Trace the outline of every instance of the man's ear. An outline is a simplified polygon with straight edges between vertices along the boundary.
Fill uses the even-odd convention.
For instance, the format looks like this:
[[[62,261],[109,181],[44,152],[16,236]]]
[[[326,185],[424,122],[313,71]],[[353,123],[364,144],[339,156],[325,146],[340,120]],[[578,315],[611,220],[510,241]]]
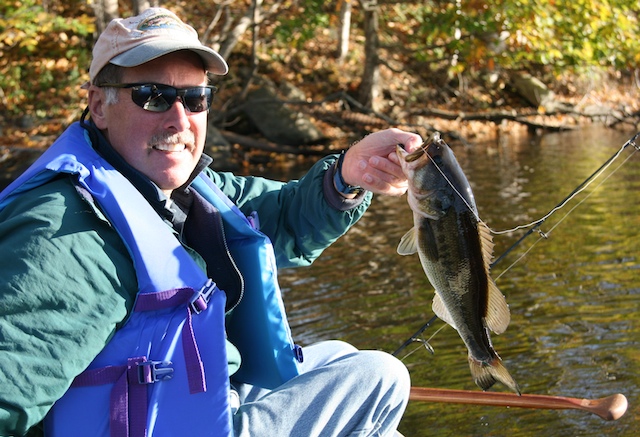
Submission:
[[[107,128],[106,113],[106,100],[104,91],[101,89],[92,85],[89,89],[88,96],[88,105],[91,116],[91,119],[95,124],[97,128],[102,130]]]

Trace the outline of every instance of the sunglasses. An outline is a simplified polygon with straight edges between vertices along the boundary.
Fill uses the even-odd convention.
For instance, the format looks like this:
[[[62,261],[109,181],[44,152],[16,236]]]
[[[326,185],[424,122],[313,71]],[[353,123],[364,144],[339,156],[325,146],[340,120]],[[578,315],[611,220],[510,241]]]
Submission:
[[[100,87],[123,88],[130,88],[132,100],[138,106],[147,111],[154,112],[164,112],[170,109],[178,97],[187,110],[194,113],[206,111],[210,108],[213,98],[217,88],[213,86],[198,86],[179,89],[168,85],[156,84],[133,83],[131,84],[108,84],[100,85]]]

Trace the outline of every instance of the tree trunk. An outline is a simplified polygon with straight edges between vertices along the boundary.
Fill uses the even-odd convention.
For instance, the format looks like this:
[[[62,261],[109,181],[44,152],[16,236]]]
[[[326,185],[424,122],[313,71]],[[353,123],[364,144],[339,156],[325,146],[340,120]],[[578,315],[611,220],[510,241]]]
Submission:
[[[379,45],[378,34],[378,8],[377,0],[361,0],[362,5],[365,12],[364,26],[365,30],[365,62],[364,71],[358,94],[358,101],[366,107],[368,107],[376,112],[379,105],[379,64],[378,49]]]
[[[93,4],[94,13],[96,18],[95,22],[96,28],[96,33],[95,37],[101,34],[106,28],[110,21],[117,17],[118,17],[118,0],[95,0]]]
[[[134,15],[137,15],[152,7],[158,7],[159,5],[159,0],[133,0],[133,9]]]
[[[339,63],[343,63],[348,52],[349,44],[350,27],[351,23],[352,0],[340,0],[340,26],[338,43],[337,56]]]
[[[229,30],[230,26],[224,26],[224,29],[219,33],[221,34],[218,52],[223,58],[227,59],[242,36],[246,32],[248,28],[256,23],[260,24],[264,20],[276,14],[282,6],[283,0],[272,1],[268,9],[262,7],[265,2],[261,1],[252,1],[251,5],[243,17],[238,22],[233,29]]]
[[[223,41],[220,45],[219,52],[222,57],[226,59],[228,58],[233,49],[247,29],[252,25],[253,21],[253,9],[250,7],[246,14],[240,19],[238,23],[226,36]]]

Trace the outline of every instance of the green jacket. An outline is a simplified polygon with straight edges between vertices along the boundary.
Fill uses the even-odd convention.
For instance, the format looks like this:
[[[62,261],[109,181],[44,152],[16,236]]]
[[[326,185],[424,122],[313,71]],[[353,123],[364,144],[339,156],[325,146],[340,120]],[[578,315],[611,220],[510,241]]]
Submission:
[[[41,420],[56,400],[63,395],[76,375],[83,371],[125,321],[135,298],[137,287],[134,267],[122,241],[101,212],[79,194],[70,176],[62,176],[22,195],[0,212],[0,252],[2,256],[0,267],[0,435],[22,435]],[[279,268],[308,265],[360,218],[372,200],[370,192],[355,200],[343,201],[329,183],[335,155],[319,160],[301,180],[283,183],[256,177],[241,177],[204,170],[246,215],[258,211],[261,230],[272,239]],[[229,350],[230,375],[236,370],[240,360],[234,347]],[[196,252],[187,248],[191,255],[204,267],[204,261]]]

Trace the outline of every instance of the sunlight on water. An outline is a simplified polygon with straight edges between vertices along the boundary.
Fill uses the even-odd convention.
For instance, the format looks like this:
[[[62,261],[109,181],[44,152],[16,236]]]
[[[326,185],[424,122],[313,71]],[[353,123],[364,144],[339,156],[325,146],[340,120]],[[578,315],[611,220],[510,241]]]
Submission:
[[[534,233],[494,268],[494,277],[503,272],[497,284],[506,297],[512,311],[512,323],[504,334],[492,337],[495,347],[524,393],[599,398],[620,392],[626,395],[630,405],[625,417],[609,423],[592,414],[574,410],[554,411],[411,402],[400,429],[407,436],[633,436],[640,427],[640,253],[640,152],[636,155],[598,187],[608,172],[562,210],[551,216],[540,228],[549,236],[548,240]],[[395,251],[400,238],[413,225],[406,199],[378,197],[362,221],[309,268],[283,270],[280,276],[295,339],[302,344],[339,337],[361,348],[374,348],[392,352],[433,315],[430,306],[433,293],[416,256],[400,257]],[[467,147],[451,144],[472,186],[481,216],[493,230],[507,229],[542,217],[612,155],[634,134],[592,128],[578,132],[562,133],[517,141]],[[430,340],[434,356],[418,343],[405,349],[406,361],[415,386],[477,390],[469,374],[465,347],[455,331],[447,326]],[[523,230],[512,234],[495,236],[497,256],[521,236]],[[438,321],[424,333],[425,340],[444,324]],[[522,260],[510,267],[527,249],[532,249]],[[565,217],[586,196],[586,200]],[[621,158],[631,155],[630,147]],[[610,169],[623,162],[619,158]]]

